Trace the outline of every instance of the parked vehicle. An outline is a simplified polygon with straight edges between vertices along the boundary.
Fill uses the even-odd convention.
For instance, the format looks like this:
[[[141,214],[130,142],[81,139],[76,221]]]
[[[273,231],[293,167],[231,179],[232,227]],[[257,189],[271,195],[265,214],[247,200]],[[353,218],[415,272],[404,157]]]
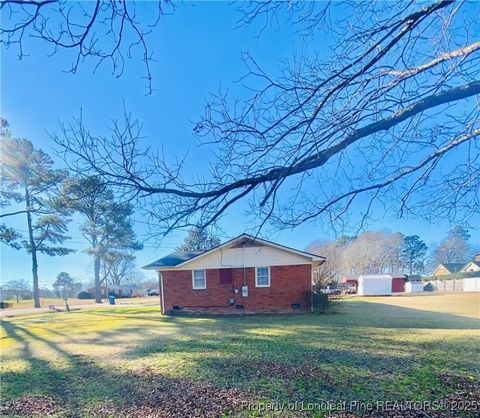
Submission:
[[[342,294],[356,294],[356,287],[350,284],[341,284],[339,287],[340,290]]]
[[[321,289],[320,290],[321,293],[328,294],[341,294],[341,289],[335,287],[327,286],[327,288]]]
[[[147,296],[159,296],[159,290],[155,289],[147,289],[146,292]]]

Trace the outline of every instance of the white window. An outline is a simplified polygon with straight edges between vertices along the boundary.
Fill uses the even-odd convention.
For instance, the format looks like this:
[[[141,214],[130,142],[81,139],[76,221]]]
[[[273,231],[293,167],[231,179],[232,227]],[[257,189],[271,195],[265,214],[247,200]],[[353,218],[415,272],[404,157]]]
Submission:
[[[206,277],[205,270],[192,270],[192,275],[193,289],[206,289]]]
[[[270,268],[268,267],[257,267],[256,270],[256,287],[270,287]]]

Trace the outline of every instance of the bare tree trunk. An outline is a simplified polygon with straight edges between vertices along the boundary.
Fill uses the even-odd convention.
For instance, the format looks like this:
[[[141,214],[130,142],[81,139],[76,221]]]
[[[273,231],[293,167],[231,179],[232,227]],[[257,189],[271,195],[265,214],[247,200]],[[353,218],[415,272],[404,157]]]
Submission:
[[[30,209],[31,211],[30,202],[30,197],[27,186],[25,194],[25,198],[27,215],[27,223],[28,227],[29,241],[31,249],[32,263],[33,290],[34,308],[41,308],[40,299],[38,279],[38,270],[37,251],[33,233],[32,219]]]
[[[96,252],[94,255],[94,270],[95,290],[95,302],[98,303],[102,303],[101,293],[100,282],[100,258],[99,256]]]

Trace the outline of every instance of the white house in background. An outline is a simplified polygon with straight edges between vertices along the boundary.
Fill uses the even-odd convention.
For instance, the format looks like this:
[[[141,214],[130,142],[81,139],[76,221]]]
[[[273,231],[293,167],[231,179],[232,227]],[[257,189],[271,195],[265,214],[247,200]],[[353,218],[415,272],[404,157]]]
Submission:
[[[480,261],[475,260],[470,262],[463,267],[462,272],[480,272]],[[475,256],[478,257],[480,257],[480,255]]]
[[[392,295],[392,276],[387,274],[383,275],[360,275],[358,278],[358,289],[356,294],[366,296],[370,295],[374,296],[385,295]]]

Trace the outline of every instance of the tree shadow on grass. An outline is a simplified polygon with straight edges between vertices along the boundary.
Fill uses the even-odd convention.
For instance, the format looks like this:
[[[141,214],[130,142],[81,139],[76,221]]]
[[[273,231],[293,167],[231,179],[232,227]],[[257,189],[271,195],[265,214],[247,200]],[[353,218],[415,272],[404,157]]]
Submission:
[[[478,320],[447,314],[440,314],[367,302],[354,302],[343,315],[311,315],[228,317],[202,319],[169,317],[153,318],[155,322],[162,321],[172,329],[172,335],[149,335],[138,341],[138,346],[126,350],[121,354],[126,361],[148,359],[149,369],[134,373],[112,368],[86,355],[73,355],[52,340],[39,336],[26,327],[5,320],[2,325],[9,336],[20,344],[20,358],[30,363],[27,371],[5,373],[2,382],[3,396],[9,399],[34,394],[53,396],[67,411],[63,416],[88,416],[90,411],[101,409],[105,415],[119,415],[121,411],[138,411],[143,406],[163,408],[171,399],[175,408],[188,407],[185,393],[194,398],[199,393],[205,398],[217,397],[219,388],[236,388],[235,396],[242,398],[246,392],[265,398],[295,401],[309,401],[323,399],[395,399],[412,397],[435,401],[450,390],[440,379],[440,372],[474,368],[479,351],[471,338],[462,336],[448,341],[424,340],[406,342],[391,336],[396,332],[408,333],[412,327],[418,332],[451,329],[469,330],[478,328]],[[83,340],[95,347],[132,338],[146,327],[130,326],[96,332],[95,338]],[[120,313],[88,312],[91,317],[107,316],[145,320],[149,329],[156,326],[150,317]],[[60,366],[53,360],[38,357],[34,351],[36,344],[45,344],[61,359]],[[187,364],[180,370],[169,370],[168,378],[156,364],[164,357],[172,358],[172,364]],[[198,401],[201,408],[211,408],[210,404]],[[202,387],[213,388],[204,393]],[[450,353],[463,353],[452,357]]]
[[[52,341],[37,335],[26,328],[18,326],[11,322],[2,321],[2,325],[9,336],[19,343],[21,352],[20,357],[30,365],[26,371],[5,373],[2,378],[2,391],[4,397],[13,398],[25,395],[47,395],[52,396],[63,404],[68,404],[74,417],[76,409],[93,402],[105,401],[112,393],[112,388],[117,388],[119,393],[122,393],[122,386],[117,379],[85,357],[71,354]],[[48,359],[39,357],[31,346],[39,343],[44,344],[52,351],[52,357]]]
[[[11,416],[31,416],[39,413],[37,404],[43,402],[48,396],[50,410],[40,410],[45,415],[56,414],[63,417],[96,416],[119,416],[132,417],[141,416],[162,417],[166,416],[183,417],[190,410],[202,416],[213,412],[213,416],[221,416],[224,412],[238,408],[241,402],[252,401],[252,395],[234,388],[222,388],[212,384],[199,385],[186,379],[161,376],[149,369],[145,369],[134,372],[103,367],[85,356],[71,354],[55,343],[13,323],[3,321],[1,324],[8,336],[16,341],[20,346],[20,357],[30,364],[27,370],[3,373],[2,382],[2,413]],[[35,345],[40,343],[49,347],[54,353],[51,359],[44,359],[35,354]]]
[[[178,357],[187,361],[189,369],[185,372],[198,379],[215,380],[227,385],[241,385],[268,396],[284,398],[294,401],[310,401],[317,396],[329,396],[353,399],[367,395],[374,399],[383,398],[395,399],[403,393],[414,400],[419,396],[434,401],[447,390],[441,383],[440,376],[443,371],[454,373],[462,370],[474,373],[479,359],[478,348],[473,337],[458,336],[439,341],[438,338],[429,338],[432,332],[448,330],[478,330],[478,321],[470,318],[442,313],[435,313],[368,302],[356,302],[349,315],[312,315],[273,317],[222,317],[214,326],[208,325],[195,335],[195,326],[190,323],[188,335],[179,324],[181,338],[168,341],[158,338],[125,353],[125,358],[165,358]],[[319,373],[316,378],[306,379],[297,375],[304,365],[313,366]],[[419,335],[407,342],[399,334],[409,335],[411,331]],[[273,328],[280,328],[284,333],[262,333],[262,329],[269,331]],[[274,375],[279,366],[281,370],[290,370],[282,375]],[[461,353],[461,356],[452,357],[451,353]],[[267,369],[271,366],[273,374]]]

